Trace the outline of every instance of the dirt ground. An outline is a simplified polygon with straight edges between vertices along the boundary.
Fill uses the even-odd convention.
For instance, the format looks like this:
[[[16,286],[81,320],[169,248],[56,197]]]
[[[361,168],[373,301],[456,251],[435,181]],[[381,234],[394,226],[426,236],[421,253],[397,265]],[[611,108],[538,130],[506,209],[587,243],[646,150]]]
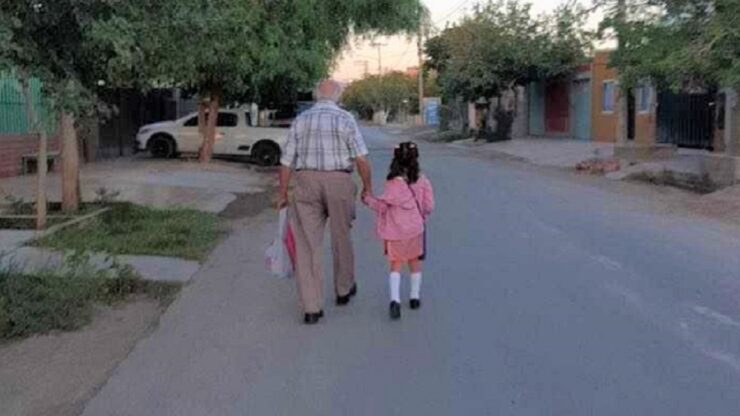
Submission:
[[[0,345],[0,416],[75,416],[80,414],[85,404],[109,378],[120,362],[124,360],[141,339],[155,329],[163,310],[157,301],[139,298],[127,303],[112,307],[101,307],[92,323],[81,331],[44,335]],[[145,184],[152,180],[162,180],[162,174],[170,172],[192,174],[176,183],[173,189],[182,194],[183,185],[198,179],[206,181],[194,190],[202,194],[205,202],[216,197],[211,194],[217,191],[233,195],[219,216],[236,225],[246,222],[271,206],[274,189],[272,184],[277,172],[275,168],[266,168],[218,161],[206,167],[196,164],[180,161],[155,162],[135,159],[99,164],[88,166],[88,175],[96,179],[101,178],[119,183],[117,173],[124,172]],[[224,182],[222,176],[211,178],[207,175],[227,175],[234,185],[233,189],[209,189]],[[30,189],[23,181],[30,178],[14,178],[20,189]],[[9,185],[12,180],[7,180],[0,185]],[[111,185],[111,189],[120,189],[119,185]]]
[[[116,367],[129,353],[140,339],[146,336],[154,329],[163,310],[156,301],[142,298],[111,308],[101,308],[93,323],[81,331],[38,336],[0,346],[0,413],[4,416],[75,416],[80,414],[84,405],[107,380]]]
[[[228,220],[238,220],[253,217],[259,214],[264,210],[270,208],[272,204],[273,192],[267,192],[256,194],[236,194],[237,199],[228,205],[225,210],[220,213],[220,216]]]

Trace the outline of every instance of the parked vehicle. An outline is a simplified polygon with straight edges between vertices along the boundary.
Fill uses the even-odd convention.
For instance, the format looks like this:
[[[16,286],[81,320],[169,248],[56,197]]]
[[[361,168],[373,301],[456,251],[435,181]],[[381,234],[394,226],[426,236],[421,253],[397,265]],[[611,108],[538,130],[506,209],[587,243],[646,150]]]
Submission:
[[[288,130],[277,128],[251,127],[251,115],[249,109],[221,109],[218,114],[217,123],[216,139],[213,152],[214,156],[243,157],[252,159],[264,166],[272,166],[278,164],[281,154],[281,149],[286,143]],[[177,120],[149,124],[141,127],[136,138],[136,151],[148,151],[154,158],[171,158],[183,154],[198,153],[202,144],[202,137],[198,129],[198,113],[192,113]]]

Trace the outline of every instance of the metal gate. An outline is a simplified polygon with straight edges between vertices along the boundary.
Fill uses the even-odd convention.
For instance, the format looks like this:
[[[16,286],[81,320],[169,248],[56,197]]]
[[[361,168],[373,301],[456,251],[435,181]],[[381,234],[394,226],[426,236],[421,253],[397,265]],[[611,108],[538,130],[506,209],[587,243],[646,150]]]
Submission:
[[[590,79],[573,80],[572,87],[572,96],[571,100],[572,104],[573,134],[577,140],[591,140],[591,83]]]
[[[713,94],[678,94],[667,92],[661,92],[658,97],[657,120],[658,142],[672,144],[683,147],[707,149],[711,148],[714,125],[714,109],[715,103]]]
[[[569,91],[569,86],[567,82],[563,80],[553,80],[548,82],[545,88],[545,129],[547,134],[569,134],[570,130],[569,121],[570,102]]]

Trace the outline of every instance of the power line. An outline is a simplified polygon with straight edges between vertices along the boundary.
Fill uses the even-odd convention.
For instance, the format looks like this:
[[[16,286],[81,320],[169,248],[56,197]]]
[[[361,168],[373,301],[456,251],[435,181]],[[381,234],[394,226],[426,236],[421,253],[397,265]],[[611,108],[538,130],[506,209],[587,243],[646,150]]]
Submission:
[[[436,21],[432,23],[435,24],[435,25],[444,21],[445,21],[454,14],[464,7],[468,4],[470,0],[462,0],[458,5],[454,7],[454,9],[442,18]]]
[[[378,51],[378,75],[382,75],[382,52],[381,48],[388,45],[378,42],[374,42],[370,44],[373,47],[377,47]]]
[[[405,58],[411,47],[412,43],[410,42],[409,42],[405,50],[399,57],[396,61],[394,67],[398,67],[403,59]]]

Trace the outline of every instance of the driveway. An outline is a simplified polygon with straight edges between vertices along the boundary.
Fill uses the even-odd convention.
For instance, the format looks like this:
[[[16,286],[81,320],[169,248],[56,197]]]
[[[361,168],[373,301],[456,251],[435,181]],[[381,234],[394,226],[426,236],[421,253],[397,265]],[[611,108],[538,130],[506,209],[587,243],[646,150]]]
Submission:
[[[163,317],[159,329],[137,346],[85,409],[86,416],[319,415],[575,415],[736,416],[740,407],[740,236],[737,229],[709,220],[670,212],[644,194],[641,186],[573,176],[503,160],[492,160],[440,145],[423,145],[423,167],[435,184],[439,205],[430,225],[430,250],[423,290],[424,305],[420,311],[403,310],[403,320],[391,323],[387,316],[386,271],[379,244],[373,237],[372,215],[361,209],[355,231],[360,295],[345,309],[327,304],[325,321],[314,327],[302,326],[293,282],[272,280],[264,271],[263,251],[274,234],[275,214],[269,211],[243,225],[215,251],[209,261]],[[378,184],[385,172],[393,139],[379,130],[365,129],[371,145]]]

